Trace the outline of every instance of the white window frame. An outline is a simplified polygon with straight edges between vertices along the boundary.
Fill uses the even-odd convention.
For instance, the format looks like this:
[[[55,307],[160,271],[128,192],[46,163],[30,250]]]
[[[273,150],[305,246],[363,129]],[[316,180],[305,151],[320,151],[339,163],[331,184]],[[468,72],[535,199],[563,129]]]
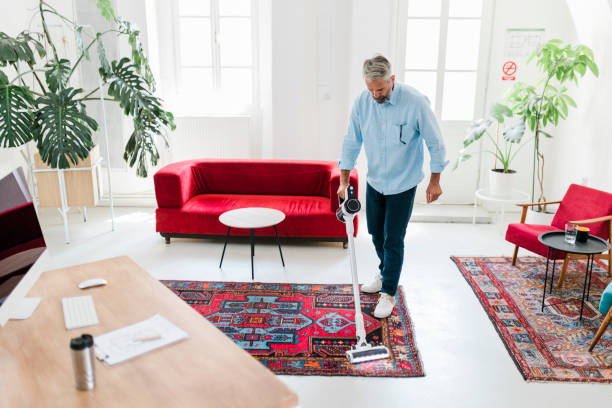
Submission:
[[[176,87],[174,100],[178,101],[180,91],[183,87],[182,68],[186,67],[193,68],[212,68],[213,74],[213,89],[218,91],[221,87],[221,68],[251,68],[251,103],[244,111],[232,112],[208,112],[203,111],[196,114],[190,113],[186,115],[182,112],[184,107],[177,103],[177,116],[227,117],[240,117],[251,116],[257,109],[259,98],[259,89],[258,80],[259,74],[258,29],[258,0],[251,0],[251,12],[249,17],[243,16],[219,16],[219,0],[210,0],[211,11],[209,16],[193,16],[193,18],[210,18],[211,35],[212,65],[208,66],[181,66],[180,43],[180,18],[191,18],[187,16],[180,16],[178,1],[173,0],[171,4],[172,14],[172,26],[174,50],[174,75]],[[219,20],[221,18],[249,18],[251,22],[251,43],[252,57],[250,66],[237,66],[221,65],[220,61]]]
[[[450,72],[476,72],[476,80],[474,117],[482,117],[486,110],[486,94],[490,61],[490,51],[494,1],[483,0],[483,9],[480,17],[449,17],[450,0],[441,0],[441,15],[437,17],[408,17],[408,4],[410,0],[394,0],[395,18],[392,25],[392,34],[395,65],[395,71],[401,82],[405,81],[405,71],[420,72],[436,72],[436,85],[435,106],[431,106],[438,120],[445,122],[455,122],[459,123],[468,122],[474,118],[462,120],[442,120],[442,114],[445,73]],[[447,36],[449,20],[481,20],[481,33],[477,68],[472,70],[460,69],[446,69],[446,53],[448,40]],[[440,25],[437,68],[433,69],[405,69],[407,24],[409,19],[420,20],[440,20]]]

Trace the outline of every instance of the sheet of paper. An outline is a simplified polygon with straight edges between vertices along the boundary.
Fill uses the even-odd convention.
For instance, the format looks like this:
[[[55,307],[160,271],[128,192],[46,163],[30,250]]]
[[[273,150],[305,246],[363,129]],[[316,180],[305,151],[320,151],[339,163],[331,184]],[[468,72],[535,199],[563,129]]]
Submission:
[[[526,58],[537,48],[544,43],[544,38],[545,30],[542,28],[527,29],[523,28],[510,28],[506,30],[505,47],[505,57],[510,58]]]
[[[142,321],[95,337],[94,341],[96,357],[103,361],[109,365],[114,365],[156,349],[173,343],[188,337],[188,334],[166,319],[158,314],[150,318]]]

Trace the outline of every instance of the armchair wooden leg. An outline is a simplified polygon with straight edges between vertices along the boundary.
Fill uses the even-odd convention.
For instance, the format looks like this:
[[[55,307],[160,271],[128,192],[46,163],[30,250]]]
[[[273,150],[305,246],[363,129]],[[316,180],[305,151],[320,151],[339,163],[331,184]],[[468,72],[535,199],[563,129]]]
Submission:
[[[512,260],[512,265],[515,266],[518,253],[518,249],[519,249],[518,245],[515,245],[515,247]]]
[[[567,254],[566,253],[562,268],[557,285],[557,288],[561,288],[563,284],[563,281],[566,271],[569,261],[569,255]]]
[[[610,250],[608,256],[608,277],[612,277],[612,250]]]
[[[605,331],[612,320],[612,307],[611,307],[608,312],[597,332],[590,345],[588,349],[589,352],[591,352]]]

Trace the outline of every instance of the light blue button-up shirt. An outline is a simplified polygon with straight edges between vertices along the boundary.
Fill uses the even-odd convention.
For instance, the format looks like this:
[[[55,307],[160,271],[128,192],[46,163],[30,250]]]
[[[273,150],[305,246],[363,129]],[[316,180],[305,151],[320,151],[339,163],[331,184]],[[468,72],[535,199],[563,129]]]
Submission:
[[[355,101],[350,118],[348,129],[343,141],[342,154],[339,166],[341,170],[352,170],[363,143],[368,163],[367,182],[377,191],[384,195],[398,194],[414,187],[423,179],[424,142],[427,146],[431,157],[430,168],[432,173],[441,173],[448,163],[445,157],[445,148],[439,127],[427,97],[412,87],[395,82],[390,101],[380,104],[375,101],[369,91],[364,91]]]

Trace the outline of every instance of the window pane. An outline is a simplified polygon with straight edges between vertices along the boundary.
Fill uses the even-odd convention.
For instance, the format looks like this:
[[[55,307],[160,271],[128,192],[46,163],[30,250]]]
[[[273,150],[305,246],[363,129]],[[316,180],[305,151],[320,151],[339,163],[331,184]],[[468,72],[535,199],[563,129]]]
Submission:
[[[419,91],[424,94],[429,98],[431,107],[435,111],[436,80],[436,72],[423,72],[405,71],[404,83],[415,88]]]
[[[408,0],[408,16],[413,17],[439,17],[441,10],[441,0]]]
[[[475,99],[476,83],[476,72],[445,72],[444,89],[444,93],[442,111],[442,120],[464,120],[468,121],[473,119]]]
[[[422,20],[408,19],[407,25],[406,52],[405,68],[410,69],[437,69],[439,34],[439,20]]]
[[[223,104],[226,110],[236,112],[244,111],[247,106],[252,103],[252,70],[249,68],[221,68],[221,91]]]
[[[482,0],[450,0],[449,9],[449,17],[481,17],[482,13]]]
[[[180,36],[179,40],[180,44],[181,61],[181,65],[193,66],[194,65],[211,65],[211,43],[210,22],[210,18],[180,18]]]
[[[446,53],[446,69],[466,69],[473,70],[477,69],[478,58],[480,38],[480,20],[449,20],[448,27],[448,39]]]
[[[210,16],[210,0],[179,0],[179,16]]]
[[[251,0],[219,0],[219,12],[221,16],[250,16]]]
[[[251,26],[249,18],[220,18],[220,60],[222,66],[251,66]]]
[[[200,98],[200,103],[204,100],[209,99],[213,91],[213,77],[212,68],[181,68],[181,93],[186,94],[198,94]]]

